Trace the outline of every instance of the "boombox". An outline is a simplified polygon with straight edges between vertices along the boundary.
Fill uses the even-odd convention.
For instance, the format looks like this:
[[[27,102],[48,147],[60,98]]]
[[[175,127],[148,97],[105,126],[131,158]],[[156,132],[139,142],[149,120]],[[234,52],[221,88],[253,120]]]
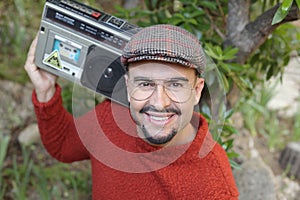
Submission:
[[[127,94],[124,77],[125,71],[120,61],[122,50],[126,44],[131,38],[140,28],[121,19],[103,12],[81,3],[71,0],[47,0],[44,7],[38,38],[35,59],[36,65],[40,68],[61,77],[101,94],[122,105],[128,106]]]

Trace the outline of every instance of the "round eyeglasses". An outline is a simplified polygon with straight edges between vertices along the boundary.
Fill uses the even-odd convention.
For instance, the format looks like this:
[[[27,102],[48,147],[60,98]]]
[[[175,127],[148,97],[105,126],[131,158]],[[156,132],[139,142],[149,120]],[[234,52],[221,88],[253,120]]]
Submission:
[[[184,78],[159,79],[148,79],[142,78],[140,79],[138,78],[134,80],[129,80],[129,83],[132,88],[130,95],[131,98],[137,101],[142,101],[146,100],[152,96],[158,85],[162,86],[165,93],[173,102],[182,103],[183,103],[189,100],[192,95],[192,92],[194,88],[189,82],[188,79]]]

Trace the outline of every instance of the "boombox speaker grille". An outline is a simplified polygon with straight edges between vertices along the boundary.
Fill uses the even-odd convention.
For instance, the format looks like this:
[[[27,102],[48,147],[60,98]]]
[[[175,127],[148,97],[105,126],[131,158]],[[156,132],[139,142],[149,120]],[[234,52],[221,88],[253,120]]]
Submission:
[[[97,46],[93,46],[89,48],[89,50],[86,59],[83,71],[81,78],[81,84],[86,87],[111,99],[112,100],[125,105],[128,105],[126,88],[125,81],[124,77],[125,71],[120,61],[120,55],[114,54]]]

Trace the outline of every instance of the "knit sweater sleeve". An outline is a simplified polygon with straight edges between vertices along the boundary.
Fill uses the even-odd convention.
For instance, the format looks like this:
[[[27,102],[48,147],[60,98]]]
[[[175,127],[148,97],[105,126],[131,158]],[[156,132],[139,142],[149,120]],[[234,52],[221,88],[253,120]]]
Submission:
[[[58,160],[62,162],[70,162],[82,160],[90,158],[88,152],[82,143],[76,129],[76,125],[73,116],[63,107],[61,94],[61,90],[60,86],[56,85],[56,93],[49,102],[42,103],[37,100],[36,94],[33,90],[32,96],[32,100],[37,119],[42,142],[49,153],[51,155]]]

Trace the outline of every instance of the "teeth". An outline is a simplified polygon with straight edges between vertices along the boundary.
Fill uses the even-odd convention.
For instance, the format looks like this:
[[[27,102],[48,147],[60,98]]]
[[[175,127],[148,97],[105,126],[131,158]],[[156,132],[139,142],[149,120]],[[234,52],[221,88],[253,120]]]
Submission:
[[[154,116],[150,116],[151,119],[158,121],[164,121],[168,120],[169,117],[160,117]]]

